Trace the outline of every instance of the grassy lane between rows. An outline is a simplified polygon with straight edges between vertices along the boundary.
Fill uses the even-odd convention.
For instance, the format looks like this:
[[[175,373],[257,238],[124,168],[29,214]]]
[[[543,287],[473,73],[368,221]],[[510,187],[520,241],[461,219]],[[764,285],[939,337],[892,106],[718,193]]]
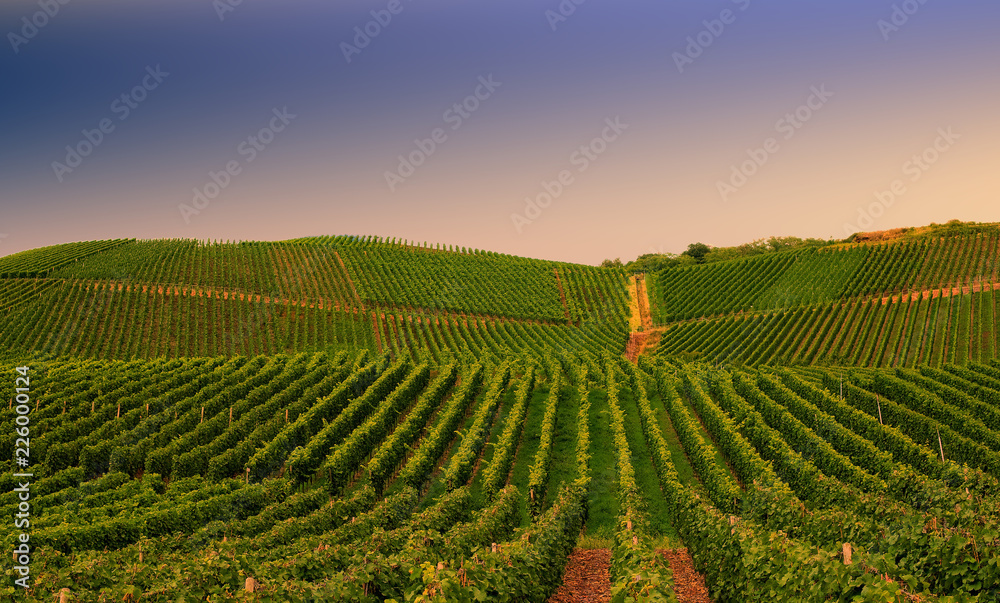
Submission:
[[[551,463],[549,469],[549,481],[543,510],[547,510],[558,495],[562,485],[573,480],[577,469],[576,446],[579,429],[577,424],[580,407],[580,399],[577,389],[567,383],[563,388],[563,399],[560,403],[556,415],[556,423],[554,432]]]
[[[661,490],[657,473],[652,461],[652,457],[644,437],[634,392],[628,387],[626,382],[619,393],[619,401],[625,414],[626,434],[636,481],[647,505],[646,511],[649,519],[650,536],[661,537],[668,542],[679,542],[679,535],[670,522],[668,504]],[[656,548],[672,548],[667,545],[656,544]]]
[[[485,382],[475,401],[470,405],[461,427],[440,459],[431,476],[429,485],[418,506],[417,512],[422,511],[434,504],[438,497],[446,492],[446,482],[440,477],[452,454],[461,444],[462,436],[468,432],[475,420],[476,412],[484,401],[487,387]],[[397,481],[393,487],[386,491],[385,496],[392,495],[406,486]]]
[[[666,442],[675,468],[682,484],[693,489],[698,494],[707,499],[708,495],[697,474],[686,454],[668,414],[665,409],[662,398],[656,393],[649,397],[650,406],[657,419],[658,424]]]
[[[695,410],[690,400],[687,396],[682,394],[681,399],[683,404],[692,417],[696,418],[695,423],[697,428],[707,444],[711,447],[714,453],[714,461],[717,466],[732,477],[737,484],[741,484],[739,480],[732,469],[728,464],[727,460],[721,451],[711,435],[702,422],[698,414]]]
[[[539,447],[541,434],[541,425],[544,417],[549,392],[549,388],[541,388],[536,386],[530,397],[521,439],[509,479],[509,483],[517,487],[522,494],[521,501],[522,526],[527,526],[532,521],[528,505],[528,485],[530,470]]]
[[[520,385],[523,377],[512,379],[503,395],[499,408],[494,416],[490,432],[478,461],[474,462],[477,467],[470,483],[470,493],[472,497],[474,508],[482,508],[488,504],[482,492],[482,481],[483,469],[489,465],[495,453],[496,443],[503,431],[508,416],[515,402],[516,396],[516,391]]]
[[[616,457],[610,423],[611,415],[607,392],[602,390],[593,390],[589,395],[591,406],[590,426],[591,450],[591,469],[592,479],[588,495],[588,518],[586,528],[586,536],[609,541],[613,538],[618,518],[618,507],[616,481]]]

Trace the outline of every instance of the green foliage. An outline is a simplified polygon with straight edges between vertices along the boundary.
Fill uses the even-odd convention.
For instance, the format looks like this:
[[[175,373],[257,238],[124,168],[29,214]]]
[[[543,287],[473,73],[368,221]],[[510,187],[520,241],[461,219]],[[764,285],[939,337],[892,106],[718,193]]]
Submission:
[[[993,291],[911,300],[910,292],[994,281],[1000,232],[950,227],[957,234],[940,240],[909,233],[894,243],[860,246],[777,238],[735,250],[696,248],[678,258],[649,253],[631,266],[590,267],[352,237],[240,244],[183,241],[80,244],[3,258],[11,272],[0,275],[0,339],[9,354],[36,353],[29,405],[0,408],[0,421],[10,426],[27,411],[31,428],[32,588],[14,594],[27,602],[48,601],[64,587],[74,600],[437,601],[545,601],[561,582],[564,565],[590,515],[611,548],[612,601],[674,600],[671,570],[657,553],[655,535],[667,520],[682,538],[716,601],[986,601],[1000,596],[1000,367],[994,359]],[[659,355],[626,362],[627,270],[645,270],[655,317],[673,322],[661,335]],[[0,513],[15,517],[20,508],[13,457],[21,436],[11,430],[0,434]],[[696,473],[698,493],[682,483],[672,460],[682,455]],[[834,370],[805,365],[847,361],[886,369]],[[855,562],[845,565],[839,551],[850,542]],[[250,576],[261,583],[256,593],[241,592]],[[710,359],[716,366],[685,363],[683,357]],[[776,361],[795,368],[747,368]]]
[[[484,372],[482,365],[476,364],[469,368],[462,378],[462,382],[451,397],[449,402],[441,411],[441,415],[433,429],[421,443],[401,472],[399,478],[401,482],[415,488],[422,488],[430,472],[451,441],[465,413],[477,395],[483,382]]]
[[[51,272],[59,268],[79,261],[90,256],[103,252],[128,243],[131,239],[117,239],[111,240],[63,244],[25,251],[0,258],[0,278],[34,278],[46,276]]]
[[[540,514],[546,496],[549,479],[549,469],[552,457],[552,445],[557,425],[556,421],[558,407],[562,398],[562,372],[558,371],[551,382],[544,416],[542,422],[539,447],[531,467],[528,483],[529,499],[529,509],[533,517]]]
[[[482,490],[487,499],[491,500],[506,483],[512,464],[528,408],[528,403],[535,384],[535,368],[531,365],[523,377],[516,392],[514,404],[507,416],[506,422],[494,449],[494,453],[490,463],[483,472],[483,479]]]
[[[509,363],[504,363],[494,374],[475,413],[472,425],[462,436],[461,442],[452,455],[449,464],[444,470],[443,477],[449,491],[465,485],[472,476],[474,462],[485,444],[503,393],[511,376],[511,368]]]
[[[696,263],[701,264],[705,262],[705,258],[712,249],[707,245],[699,242],[690,244],[687,249],[682,254],[690,257],[694,259]]]

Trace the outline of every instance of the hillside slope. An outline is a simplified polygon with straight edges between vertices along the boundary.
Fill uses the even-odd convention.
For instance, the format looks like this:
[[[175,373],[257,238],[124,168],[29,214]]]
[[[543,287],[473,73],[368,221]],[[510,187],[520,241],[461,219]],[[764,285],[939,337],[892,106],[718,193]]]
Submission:
[[[11,357],[35,353],[105,358],[210,356],[216,355],[368,349],[413,357],[521,353],[543,355],[545,350],[562,349],[597,354],[601,349],[623,350],[627,332],[627,297],[624,271],[515,257],[480,251],[448,251],[353,237],[331,237],[278,243],[207,243],[187,240],[119,241],[69,244],[22,253],[0,260],[0,344]]]
[[[928,363],[984,361],[997,356],[996,329],[997,300],[994,291],[1000,287],[1000,231],[950,237],[907,239],[800,250],[676,269],[668,268],[652,276],[652,316],[664,330],[657,353],[740,363],[813,363],[872,366],[911,366]]]
[[[280,242],[215,243],[184,240],[120,240],[65,244],[0,258],[0,344],[8,358],[39,354],[55,357],[142,358],[371,350],[409,358],[502,357],[511,353],[539,358],[562,351],[596,358],[603,350],[617,354],[655,347],[655,354],[746,364],[777,363],[890,366],[988,361],[999,353],[996,329],[1000,229],[952,236],[911,236],[788,251],[650,273],[641,281],[649,299],[645,323],[629,325],[633,289],[624,270],[531,259],[483,251],[410,244],[371,237],[316,237]]]

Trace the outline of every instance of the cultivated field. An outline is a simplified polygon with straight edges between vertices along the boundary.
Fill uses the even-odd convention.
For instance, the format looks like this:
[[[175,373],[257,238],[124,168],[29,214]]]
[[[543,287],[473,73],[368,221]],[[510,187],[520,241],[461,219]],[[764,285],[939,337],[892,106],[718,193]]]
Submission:
[[[61,245],[0,258],[0,355],[9,403],[0,407],[0,504],[4,509],[3,547],[15,553],[0,590],[5,601],[574,601],[596,592],[615,601],[1000,601],[1000,373],[996,333],[998,233],[810,248],[648,273],[635,280],[624,268],[601,268],[375,238],[323,237],[271,243],[118,240]]]

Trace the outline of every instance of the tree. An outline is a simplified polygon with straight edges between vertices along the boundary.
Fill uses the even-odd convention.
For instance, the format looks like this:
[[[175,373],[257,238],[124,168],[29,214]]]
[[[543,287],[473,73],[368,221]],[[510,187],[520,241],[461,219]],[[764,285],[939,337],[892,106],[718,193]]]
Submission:
[[[709,246],[703,243],[697,242],[699,243],[693,243],[689,245],[687,250],[681,254],[694,258],[697,263],[704,263],[704,257],[712,250]]]
[[[618,268],[623,267],[623,264],[619,257],[614,260],[606,259],[600,264],[601,267],[608,268]]]

